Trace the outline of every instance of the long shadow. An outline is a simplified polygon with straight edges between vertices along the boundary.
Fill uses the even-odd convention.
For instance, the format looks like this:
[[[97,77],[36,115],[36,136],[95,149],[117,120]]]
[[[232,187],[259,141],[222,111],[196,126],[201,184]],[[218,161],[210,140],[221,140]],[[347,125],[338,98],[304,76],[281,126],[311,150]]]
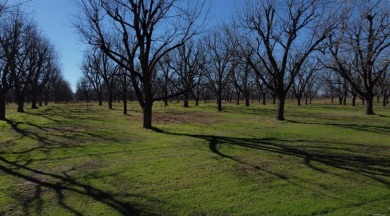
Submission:
[[[73,192],[85,196],[87,196],[95,200],[105,204],[116,210],[123,215],[136,215],[140,213],[131,203],[121,201],[115,198],[112,194],[86,184],[80,183],[73,179],[68,175],[63,176],[55,174],[45,172],[28,167],[26,164],[19,164],[15,162],[10,161],[0,155],[0,170],[8,174],[25,180],[36,184],[37,189],[35,195],[36,200],[40,195],[42,188],[47,188],[52,190],[56,192],[58,201],[59,204],[70,211],[76,215],[82,215],[81,213],[67,205],[66,206],[64,192],[67,191]],[[54,183],[43,180],[48,177],[54,179]],[[25,175],[26,171],[33,174],[33,176]],[[32,177],[34,176],[39,176],[44,178]]]
[[[340,123],[330,123],[308,122],[304,122],[293,120],[288,120],[288,122],[300,124],[319,125],[323,125],[327,126],[338,127],[348,129],[352,129],[358,131],[366,132],[370,132],[379,134],[384,135],[389,135],[390,137],[390,126],[383,126],[363,125],[350,124]]]
[[[154,214],[148,213],[143,209],[138,209],[128,202],[123,202],[115,197],[124,195],[121,193],[115,195],[90,185],[79,182],[66,173],[62,173],[62,175],[47,172],[32,168],[30,165],[36,160],[29,159],[27,153],[39,150],[48,153],[54,148],[68,148],[79,146],[76,144],[69,144],[54,140],[56,136],[60,137],[63,135],[71,133],[82,133],[91,137],[103,138],[86,132],[75,131],[67,129],[49,128],[44,127],[28,122],[17,122],[7,119],[6,121],[10,127],[22,137],[19,138],[28,137],[37,141],[41,145],[31,148],[14,152],[0,152],[0,171],[13,176],[35,184],[35,191],[34,196],[21,202],[21,204],[26,214],[29,215],[28,210],[28,204],[36,201],[35,209],[39,212],[42,210],[42,201],[41,197],[43,188],[50,189],[56,193],[57,203],[65,209],[75,215],[83,215],[78,210],[66,204],[67,197],[65,192],[71,192],[91,198],[108,206],[123,215]],[[51,140],[42,133],[53,131],[64,133],[59,135],[49,134],[55,137]],[[27,129],[23,129],[18,126],[22,123],[38,129],[38,131]],[[17,156],[15,161],[8,160],[5,156],[11,154]],[[135,196],[150,199],[155,199],[136,194],[127,193],[126,196]],[[104,138],[105,139],[112,141],[112,139]],[[24,160],[19,160],[21,156]]]
[[[353,172],[373,179],[374,180],[384,184],[390,188],[390,158],[384,156],[380,157],[376,155],[373,157],[365,155],[357,150],[352,153],[337,153],[329,151],[325,144],[322,149],[311,150],[303,145],[304,146],[297,146],[289,145],[287,140],[282,140],[275,138],[265,138],[261,139],[245,138],[240,138],[208,135],[186,134],[166,132],[160,129],[154,129],[156,132],[168,134],[176,136],[184,136],[206,140],[209,144],[210,151],[220,156],[244,164],[251,165],[234,157],[224,154],[218,150],[218,146],[241,146],[246,148],[259,150],[284,155],[294,156],[302,159],[302,163],[317,171],[330,173],[330,172],[316,166],[312,163],[315,162],[320,163],[328,166]],[[285,178],[284,175],[265,170],[266,171],[281,178]],[[260,168],[250,165],[257,169]]]

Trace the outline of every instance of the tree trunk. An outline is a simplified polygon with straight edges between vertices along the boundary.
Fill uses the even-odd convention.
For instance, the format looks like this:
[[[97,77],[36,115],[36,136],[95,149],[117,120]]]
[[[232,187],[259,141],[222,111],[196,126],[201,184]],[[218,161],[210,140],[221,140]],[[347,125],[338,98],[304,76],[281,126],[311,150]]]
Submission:
[[[286,95],[283,93],[279,94],[278,95],[278,104],[277,109],[276,120],[281,121],[285,120],[284,116],[285,100]]]
[[[195,106],[199,106],[199,98],[195,98]]]
[[[250,106],[250,98],[249,94],[245,94],[245,106],[248,106],[246,107]]]
[[[49,99],[48,95],[45,95],[45,105],[48,105],[48,101]]]
[[[189,93],[187,92],[185,93],[184,94],[184,103],[183,107],[186,108],[190,107],[189,106]]]
[[[365,98],[365,114],[368,115],[373,115],[375,114],[373,110],[373,104],[374,96],[370,95],[367,95]]]
[[[37,103],[37,99],[33,97],[32,99],[32,103],[31,108],[34,109],[38,109]]]
[[[222,90],[218,90],[217,95],[217,100],[218,110],[219,112],[222,111]]]
[[[123,94],[123,114],[126,115],[127,115],[127,98],[126,94]]]
[[[24,98],[19,96],[18,99],[18,103],[17,112],[22,113],[26,112],[24,110]]]
[[[382,102],[382,106],[385,107],[386,105],[386,100],[387,96],[386,91],[383,95]]]
[[[38,104],[41,108],[43,105],[43,100],[42,95],[41,95],[38,100]]]
[[[355,107],[356,105],[356,95],[352,95],[352,106]]]
[[[5,108],[6,110],[5,103],[6,105],[5,100],[5,92],[4,92],[0,90],[0,120],[6,120],[5,115]]]
[[[113,92],[111,88],[108,88],[108,103],[109,109],[113,109]]]
[[[335,97],[331,96],[331,103],[334,104],[334,98]]]
[[[152,106],[153,104],[151,100],[150,99],[146,99],[143,111],[143,128],[147,129],[151,129],[152,127]]]
[[[99,106],[102,106],[102,101],[103,101],[102,97],[102,93],[98,93]]]
[[[266,105],[266,95],[264,92],[262,95],[262,104],[265,105]]]
[[[308,97],[305,96],[305,105],[308,105]]]
[[[297,105],[300,106],[301,106],[301,97],[300,96],[296,96],[297,101]]]

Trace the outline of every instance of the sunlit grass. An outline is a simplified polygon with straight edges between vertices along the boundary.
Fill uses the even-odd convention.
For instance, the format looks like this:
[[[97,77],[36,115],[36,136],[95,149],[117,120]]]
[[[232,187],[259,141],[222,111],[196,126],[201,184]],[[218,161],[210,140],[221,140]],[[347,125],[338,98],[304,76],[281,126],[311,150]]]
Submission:
[[[286,105],[286,122],[274,121],[275,106],[271,104],[265,106],[257,104],[248,107],[232,104],[224,104],[224,112],[217,112],[215,102],[201,103],[199,107],[182,108],[182,104],[172,103],[165,108],[162,103],[155,103],[153,122],[156,130],[143,130],[142,125],[142,112],[136,103],[129,103],[129,115],[123,116],[121,104],[115,104],[115,110],[108,110],[106,106],[100,107],[94,103],[54,104],[35,110],[28,109],[26,114],[16,114],[14,104],[7,107],[8,122],[0,122],[0,215],[128,215],[135,214],[148,215],[152,214],[163,215],[359,215],[390,214],[390,108],[375,107],[376,116],[363,116],[363,107],[340,106],[321,103],[298,106],[292,101]]]

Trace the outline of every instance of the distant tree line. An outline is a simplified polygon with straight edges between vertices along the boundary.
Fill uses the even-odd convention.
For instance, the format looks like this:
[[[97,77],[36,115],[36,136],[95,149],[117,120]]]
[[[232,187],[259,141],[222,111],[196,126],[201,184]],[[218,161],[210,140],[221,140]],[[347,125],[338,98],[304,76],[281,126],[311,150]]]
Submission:
[[[389,65],[390,61],[390,10],[388,1],[281,0],[272,1],[262,0],[244,0],[237,15],[229,21],[218,26],[207,27],[204,1],[189,1],[184,3],[174,0],[100,0],[78,0],[79,15],[73,23],[84,42],[91,46],[86,53],[82,64],[83,76],[79,81],[77,87],[77,100],[98,100],[101,106],[103,101],[108,99],[110,109],[113,101],[136,99],[144,111],[144,128],[152,128],[151,119],[153,102],[162,99],[167,106],[169,100],[175,99],[182,100],[184,107],[189,107],[189,101],[193,100],[196,106],[201,101],[216,100],[218,112],[223,110],[222,101],[235,101],[238,105],[242,99],[248,107],[253,100],[258,100],[264,105],[270,99],[277,104],[276,120],[284,120],[284,104],[287,97],[296,98],[298,106],[303,102],[308,104],[319,95],[338,99],[339,104],[346,104],[346,98],[350,96],[355,107],[357,97],[362,100],[367,115],[374,114],[373,105],[374,97],[381,98],[383,107],[388,104],[390,93]]]
[[[0,120],[6,120],[6,102],[16,102],[18,105],[17,112],[24,112],[24,106],[25,102],[30,102],[33,109],[37,108],[43,104],[47,105],[49,101],[59,102],[72,100],[73,95],[68,82],[63,79],[59,61],[59,57],[53,44],[43,35],[38,26],[27,14],[22,11],[21,4],[16,3],[11,5],[10,1],[0,2]]]

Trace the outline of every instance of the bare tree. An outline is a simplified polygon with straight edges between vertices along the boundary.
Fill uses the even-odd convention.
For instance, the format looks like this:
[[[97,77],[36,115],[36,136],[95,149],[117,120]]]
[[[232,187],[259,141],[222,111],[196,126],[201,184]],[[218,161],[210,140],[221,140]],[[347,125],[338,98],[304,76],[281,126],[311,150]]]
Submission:
[[[386,74],[385,72],[379,80],[378,83],[378,87],[380,91],[382,98],[382,105],[384,108],[387,104],[390,94],[390,72],[387,72]]]
[[[143,110],[144,116],[143,127],[147,129],[152,128],[152,102],[161,98],[155,98],[152,92],[153,88],[152,83],[158,62],[167,54],[173,50],[181,46],[197,33],[202,23],[197,21],[201,15],[204,3],[200,1],[189,1],[181,3],[176,0],[78,0],[78,5],[80,12],[74,24],[84,41],[92,45],[97,46],[108,56],[130,74],[131,81],[139,103]]]
[[[23,29],[23,25],[19,15],[9,16],[8,15],[5,19],[3,14],[0,24],[1,31],[0,32],[0,79],[0,120],[5,120],[6,118],[5,114],[6,104],[6,94],[13,86],[12,78],[12,74],[16,73],[16,60],[20,46],[21,40],[21,36]]]
[[[77,87],[76,96],[77,94],[79,101],[80,99],[85,101],[88,103],[89,103],[92,95],[92,91],[93,87],[89,79],[85,77],[80,78],[77,83]]]
[[[328,50],[331,56],[331,62],[327,64],[327,67],[332,69],[342,76],[350,85],[365,101],[365,115],[374,115],[373,104],[373,99],[376,94],[375,87],[383,75],[388,70],[390,63],[388,57],[390,53],[390,16],[389,11],[390,9],[388,1],[368,1],[362,0],[357,4],[349,5],[340,17],[342,21],[337,29],[333,30],[328,39]]]
[[[93,49],[91,50],[86,52],[84,56],[83,61],[81,68],[83,73],[83,76],[87,79],[88,79],[98,97],[99,106],[102,106],[103,97],[103,93],[105,85],[105,83],[102,74],[105,74],[104,70],[106,70],[105,65],[106,62],[104,62],[101,54],[97,49]]]
[[[222,111],[222,94],[224,89],[226,88],[230,81],[231,75],[236,68],[238,64],[238,59],[234,52],[232,52],[233,43],[236,41],[231,41],[227,36],[226,38],[222,32],[227,30],[223,29],[219,31],[216,30],[209,35],[205,39],[205,48],[209,52],[203,52],[204,55],[202,57],[205,63],[202,69],[209,82],[210,86],[215,94],[217,99],[218,111]]]
[[[58,56],[55,52],[54,46],[53,46],[48,39],[42,36],[38,36],[35,41],[36,47],[34,51],[36,55],[35,57],[36,59],[35,65],[29,73],[31,73],[31,77],[29,85],[30,85],[30,93],[32,98],[32,104],[31,108],[35,109],[39,107],[37,107],[38,97],[42,97],[43,87],[52,79],[50,79],[53,73],[58,67]],[[40,105],[42,100],[40,99]]]
[[[199,66],[200,58],[200,50],[197,46],[194,41],[191,41],[177,49],[173,66],[172,66],[178,76],[178,77],[183,89],[189,89],[183,93],[184,99],[184,107],[189,107],[189,103],[190,95],[197,95],[192,91],[196,85],[198,80],[201,75],[200,64]]]
[[[315,0],[282,0],[278,1],[256,0],[246,2],[246,7],[242,13],[242,24],[253,33],[257,41],[257,46],[252,47],[263,64],[267,72],[272,78],[270,83],[259,71],[252,59],[247,58],[247,61],[267,86],[275,95],[278,99],[278,105],[276,117],[277,120],[284,120],[284,107],[286,96],[297,75],[306,59],[317,49],[319,45],[326,37],[332,25],[329,24],[328,15],[330,15],[326,9],[327,5],[323,1]]]
[[[291,90],[297,100],[297,103],[300,107],[302,97],[305,96],[306,91],[308,93],[307,89],[313,86],[314,81],[313,79],[314,75],[319,69],[319,65],[318,60],[317,62],[315,58],[311,59],[308,59],[304,64],[302,68],[297,74],[292,86]],[[307,105],[308,94],[306,94],[307,95],[306,99],[306,103]]]

